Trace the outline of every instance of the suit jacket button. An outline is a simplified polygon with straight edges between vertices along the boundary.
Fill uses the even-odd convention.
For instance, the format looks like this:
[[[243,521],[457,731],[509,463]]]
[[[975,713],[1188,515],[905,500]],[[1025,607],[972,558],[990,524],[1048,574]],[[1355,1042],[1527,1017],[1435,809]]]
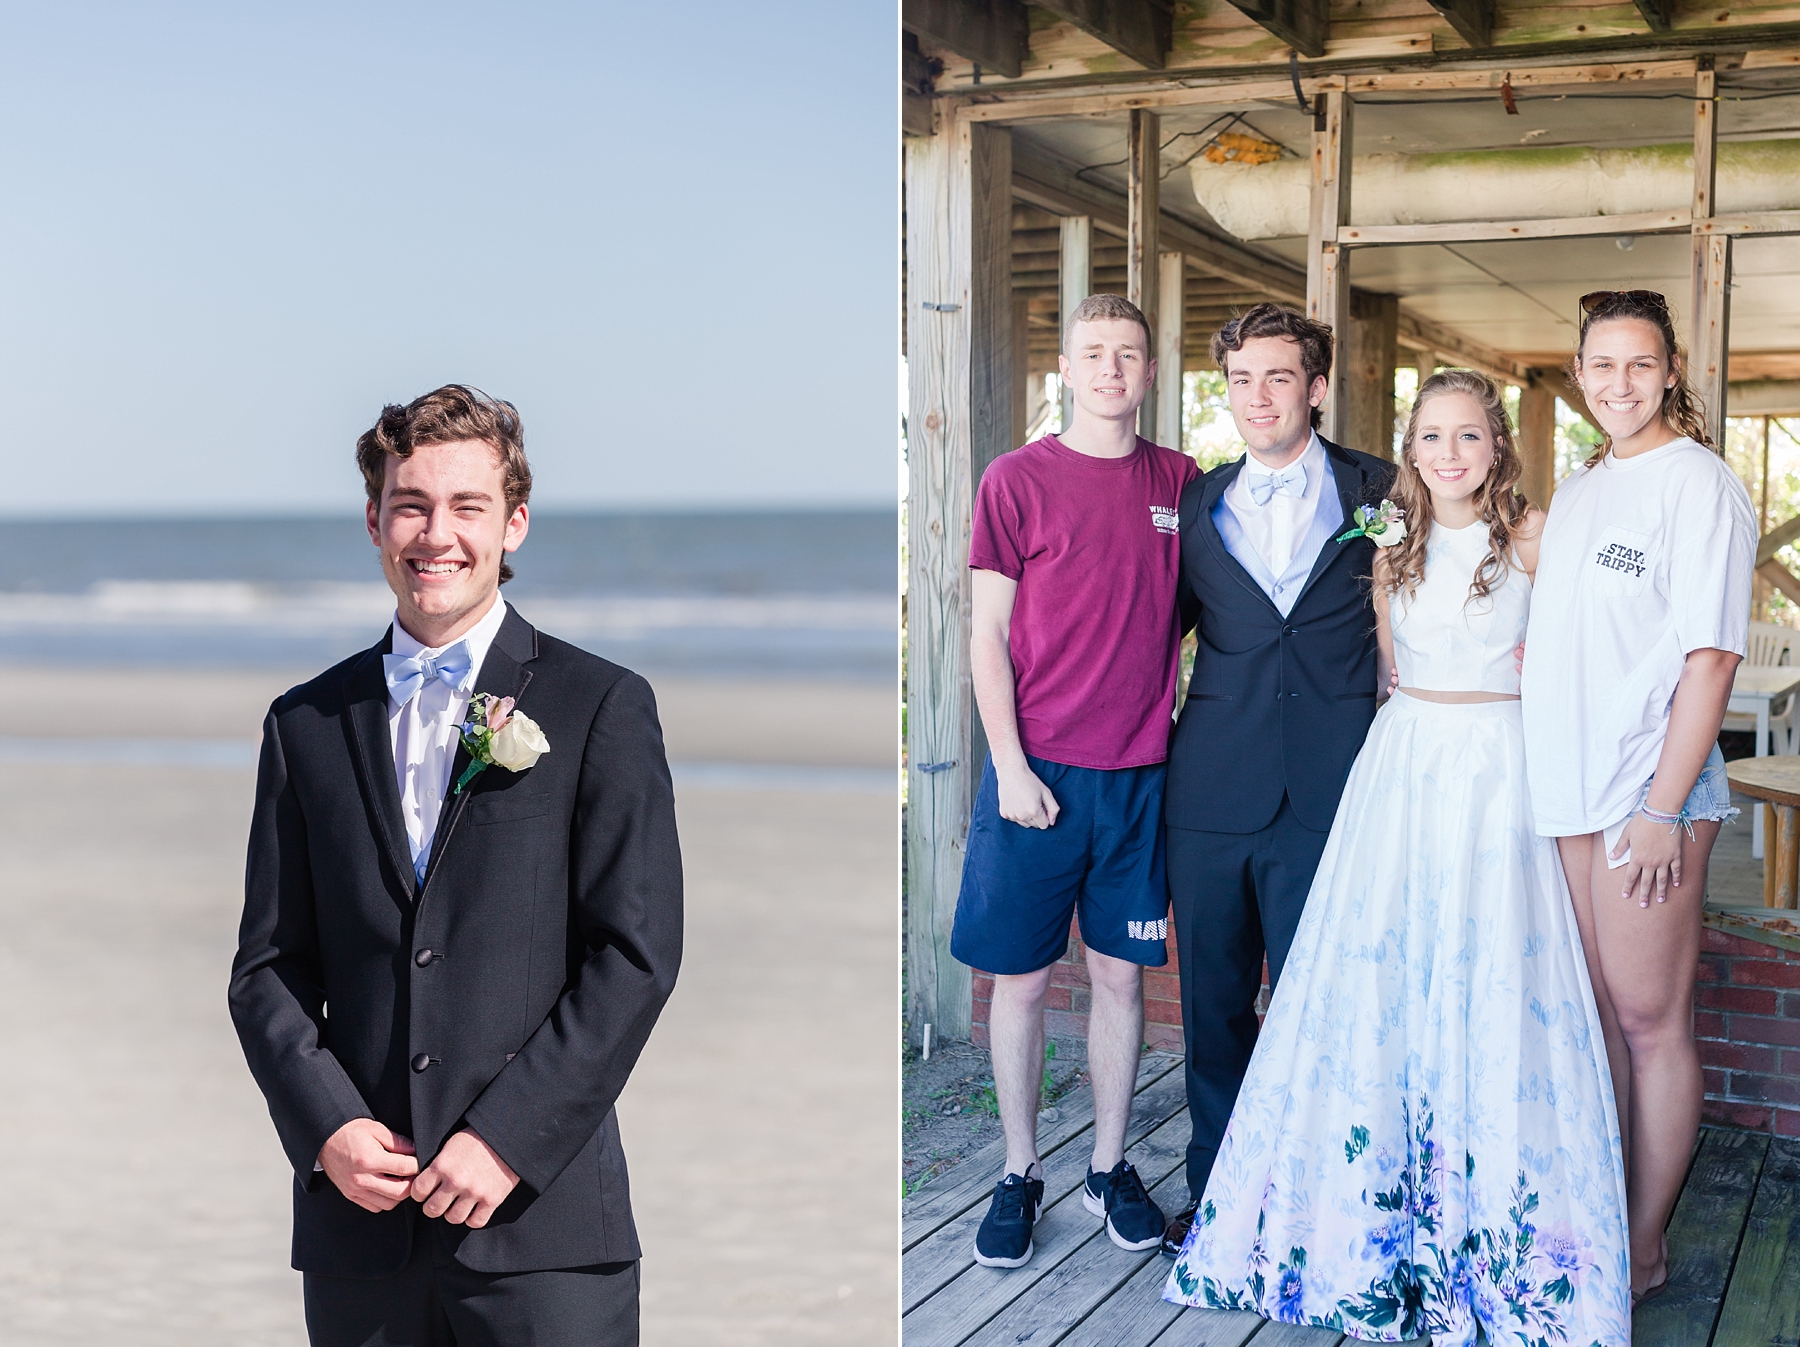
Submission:
[[[433,952],[428,948],[422,948],[415,955],[415,964],[419,967],[423,968],[427,966],[432,962],[433,956]]]
[[[421,1052],[411,1058],[410,1065],[413,1072],[418,1073],[424,1072],[432,1062],[428,1054]]]

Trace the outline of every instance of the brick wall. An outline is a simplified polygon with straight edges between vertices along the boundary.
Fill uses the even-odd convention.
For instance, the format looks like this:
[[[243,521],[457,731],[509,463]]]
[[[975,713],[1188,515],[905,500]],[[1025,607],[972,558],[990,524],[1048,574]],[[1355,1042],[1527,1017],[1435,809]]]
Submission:
[[[1696,992],[1695,1028],[1705,1079],[1704,1117],[1709,1122],[1787,1136],[1800,1136],[1800,952],[1707,927],[1704,933]]]
[[[1076,923],[1071,924],[1069,951],[1053,968],[1046,1008],[1046,1033],[1051,1038],[1086,1039],[1090,998],[1089,981],[1085,965],[1086,951]],[[1180,1055],[1183,1050],[1178,958],[1174,934],[1167,939],[1167,966],[1144,969],[1145,1019],[1145,1042],[1151,1048]],[[973,1042],[984,1048],[989,1046],[988,1028],[993,980],[991,974],[976,972],[973,977]],[[1263,991],[1259,1000],[1259,1012],[1267,1003],[1266,969]]]

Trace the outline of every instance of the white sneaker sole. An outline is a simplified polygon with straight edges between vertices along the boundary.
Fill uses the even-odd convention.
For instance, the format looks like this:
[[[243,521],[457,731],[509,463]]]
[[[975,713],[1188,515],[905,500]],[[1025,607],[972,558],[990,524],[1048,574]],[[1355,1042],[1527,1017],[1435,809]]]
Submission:
[[[1104,1200],[1096,1197],[1084,1183],[1082,1190],[1084,1208],[1091,1214],[1103,1220],[1109,1240],[1122,1250],[1133,1252],[1140,1252],[1159,1246],[1161,1242],[1160,1233],[1145,1240],[1134,1242],[1128,1241],[1117,1232],[1105,1211]]]
[[[978,1264],[989,1268],[1011,1269],[1023,1266],[1030,1260],[1034,1251],[1034,1244],[1028,1242],[1027,1248],[1023,1255],[1016,1259],[1007,1259],[990,1257],[981,1253],[977,1245],[973,1250],[973,1257]]]

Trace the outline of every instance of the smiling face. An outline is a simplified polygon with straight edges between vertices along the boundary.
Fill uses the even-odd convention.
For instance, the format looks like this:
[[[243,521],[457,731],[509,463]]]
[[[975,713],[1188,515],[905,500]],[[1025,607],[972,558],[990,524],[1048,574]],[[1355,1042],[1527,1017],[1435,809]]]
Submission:
[[[460,441],[419,447],[407,459],[389,455],[381,501],[367,505],[367,525],[371,541],[380,549],[383,571],[397,601],[401,626],[428,647],[440,647],[472,628],[488,610],[497,591],[502,556],[517,549],[528,532],[528,506],[521,504],[509,512],[505,503],[500,455],[483,441]]]
[[[1304,372],[1301,344],[1287,337],[1253,337],[1225,356],[1228,399],[1240,435],[1254,455],[1271,467],[1282,468],[1305,448],[1311,437],[1311,410],[1323,401],[1329,384],[1323,375],[1309,381]]]
[[[1579,356],[1579,382],[1586,401],[1603,431],[1618,445],[1629,443],[1647,429],[1660,429],[1664,394],[1676,385],[1679,375],[1658,326],[1644,319],[1621,317],[1591,323]]]
[[[1434,514],[1444,515],[1443,505],[1465,502],[1478,491],[1493,467],[1497,450],[1487,412],[1476,398],[1464,392],[1449,391],[1428,396],[1419,406],[1412,444],[1407,449],[1433,500]]]
[[[1059,369],[1078,409],[1084,414],[1115,423],[1135,417],[1154,379],[1155,365],[1148,351],[1145,329],[1129,319],[1100,319],[1074,322],[1069,336],[1067,352],[1059,356]]]

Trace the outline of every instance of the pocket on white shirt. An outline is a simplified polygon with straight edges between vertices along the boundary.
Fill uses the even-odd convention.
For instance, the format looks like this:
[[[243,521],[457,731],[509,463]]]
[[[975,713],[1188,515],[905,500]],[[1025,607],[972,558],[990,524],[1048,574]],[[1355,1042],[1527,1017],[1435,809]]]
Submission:
[[[1600,597],[1629,599],[1641,596],[1650,584],[1656,553],[1653,536],[1613,525],[1601,534],[1588,559],[1595,593]]]

